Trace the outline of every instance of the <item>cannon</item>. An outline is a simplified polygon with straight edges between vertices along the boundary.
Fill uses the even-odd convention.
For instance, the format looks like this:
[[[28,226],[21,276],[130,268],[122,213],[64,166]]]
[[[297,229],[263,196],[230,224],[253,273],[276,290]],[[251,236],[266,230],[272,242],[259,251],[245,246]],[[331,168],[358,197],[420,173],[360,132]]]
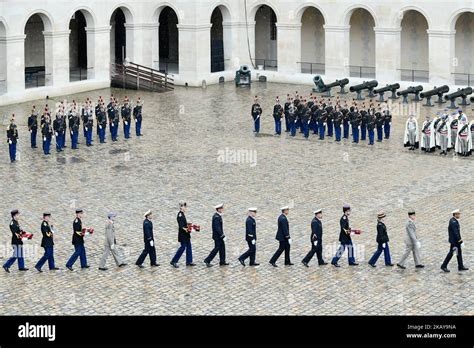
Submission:
[[[315,82],[316,88],[313,88],[313,92],[322,93],[326,93],[326,97],[331,97],[331,89],[334,87],[339,86],[340,88],[339,94],[345,94],[347,93],[344,88],[349,82],[350,81],[346,78],[345,78],[341,80],[337,80],[334,82],[330,84],[325,84],[320,75],[316,75],[313,79],[314,84]]]
[[[438,98],[437,104],[442,104],[444,103],[443,98],[443,94],[449,92],[449,87],[446,85],[442,85],[444,86],[436,87],[436,86],[431,90],[420,94],[420,98],[422,99],[426,98],[427,99],[426,104],[423,105],[431,107],[434,106],[431,102],[431,97],[437,94]]]
[[[364,100],[364,99],[361,95],[362,91],[366,89],[368,90],[368,97],[372,98],[376,96],[373,93],[374,88],[378,86],[378,81],[374,80],[370,80],[372,81],[365,81],[361,84],[353,86],[350,87],[350,92],[356,92],[357,94],[356,100]]]
[[[400,88],[400,84],[399,83],[395,83],[395,84],[388,85],[388,84],[384,87],[378,89],[374,89],[374,94],[378,94],[379,96],[379,102],[384,102],[384,93],[389,91],[393,94],[388,98],[393,99],[398,99],[398,97],[396,95],[396,90]]]
[[[397,92],[397,95],[403,97],[403,99],[402,103],[407,104],[408,104],[408,95],[410,94],[414,94],[415,96],[414,101],[416,102],[420,101],[419,93],[423,90],[423,86],[419,85],[417,86],[411,86],[409,87],[405,90]]]
[[[444,96],[445,100],[449,100],[452,104],[447,108],[452,109],[456,109],[455,101],[458,97],[462,98],[462,102],[459,105],[465,106],[470,105],[467,101],[467,96],[473,93],[473,91],[471,87],[467,87],[463,89],[458,89],[457,91],[450,94]],[[472,102],[472,97],[471,100]]]
[[[235,82],[236,86],[250,86],[251,84],[251,71],[248,65],[242,65],[236,72],[235,78]]]
[[[470,97],[470,102],[473,103],[474,103],[474,97]],[[473,109],[474,111],[474,108]]]

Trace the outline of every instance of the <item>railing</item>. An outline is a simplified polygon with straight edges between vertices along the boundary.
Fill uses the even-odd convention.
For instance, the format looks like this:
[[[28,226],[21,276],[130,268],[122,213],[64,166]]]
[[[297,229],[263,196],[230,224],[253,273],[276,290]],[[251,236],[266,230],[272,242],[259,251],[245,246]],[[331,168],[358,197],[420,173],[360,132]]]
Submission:
[[[353,65],[349,65],[349,73],[350,77],[367,78],[375,78],[376,74],[375,69],[375,67],[361,66]]]
[[[325,73],[325,64],[323,63],[303,62],[297,62],[297,64],[300,64],[300,72],[304,74],[317,74],[324,75]]]
[[[179,61],[177,60],[171,60],[164,58],[157,61],[153,61],[153,63],[158,63],[157,65],[160,72],[167,74],[179,74]]]
[[[46,85],[46,76],[50,76],[51,74],[50,73],[46,74],[45,70],[41,70],[37,68],[31,68],[33,69],[28,68],[25,72],[25,88],[27,89],[41,87]]]
[[[468,73],[452,73],[453,76],[454,74],[455,84],[458,85],[471,86],[471,82],[474,82],[474,74]]]
[[[78,81],[87,80],[88,72],[89,70],[94,69],[91,67],[87,68],[75,67],[74,68],[70,68],[70,82]]]
[[[429,82],[429,71],[425,70],[407,69],[398,69],[401,73],[401,79],[402,81],[421,82]]]
[[[278,62],[277,60],[267,59],[254,59],[253,61],[255,66],[260,70],[271,70],[276,71],[278,68]],[[258,68],[262,67],[261,68],[261,69]]]
[[[131,62],[124,64],[111,64],[111,80],[114,87],[137,89],[141,89],[153,91],[165,91],[174,89],[174,79],[170,77],[166,74],[154,69]]]

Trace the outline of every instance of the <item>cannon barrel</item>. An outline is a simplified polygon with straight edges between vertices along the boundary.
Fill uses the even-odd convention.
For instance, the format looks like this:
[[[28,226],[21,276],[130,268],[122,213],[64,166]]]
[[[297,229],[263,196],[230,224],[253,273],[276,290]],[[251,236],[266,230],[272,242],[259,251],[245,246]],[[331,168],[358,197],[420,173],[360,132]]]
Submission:
[[[248,74],[250,73],[250,69],[249,66],[245,65],[242,65],[239,70],[240,73],[243,74]]]
[[[420,85],[416,86],[411,86],[409,87],[405,90],[397,92],[397,95],[400,96],[404,96],[410,94],[415,94],[421,92],[423,89],[424,88]]]
[[[370,89],[378,86],[378,81],[376,80],[372,80],[370,81],[366,81],[361,84],[353,86],[350,87],[350,92],[357,92],[366,89]]]
[[[459,97],[465,97],[468,95],[472,94],[473,91],[471,87],[467,87],[463,89],[458,89],[458,91],[452,93],[447,95],[445,95],[445,99],[448,100],[453,100]]]
[[[400,84],[399,83],[395,83],[395,84],[388,85],[388,84],[384,87],[377,89],[374,90],[374,93],[377,94],[384,93],[386,92],[395,90],[400,88]]]
[[[432,90],[431,90],[421,93],[420,96],[421,98],[425,98],[446,93],[450,92],[449,91],[449,86],[445,85],[442,86],[438,87],[435,86]]]
[[[474,97],[471,97],[470,100],[473,104],[474,102]]]

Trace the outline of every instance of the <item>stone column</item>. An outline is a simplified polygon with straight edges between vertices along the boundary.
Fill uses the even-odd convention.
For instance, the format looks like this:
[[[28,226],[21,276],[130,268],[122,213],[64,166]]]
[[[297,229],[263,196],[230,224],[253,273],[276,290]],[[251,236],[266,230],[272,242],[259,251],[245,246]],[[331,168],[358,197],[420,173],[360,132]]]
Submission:
[[[250,59],[249,52],[249,45],[250,47],[250,52],[252,59],[255,59],[255,22],[253,21],[248,23],[248,28],[246,22],[223,22],[224,34],[224,43],[225,57],[230,57],[232,61],[226,61],[226,70],[237,70],[242,65],[247,65],[253,70],[253,65]],[[227,53],[228,42],[232,44],[231,50]],[[247,33],[248,35],[248,41],[247,38]]]
[[[301,23],[276,23],[277,29],[277,46],[278,72],[288,74],[300,73],[300,64],[297,62],[301,62]]]
[[[179,36],[179,72],[180,80],[190,85],[199,86],[201,85],[201,76],[206,75],[210,73],[210,32],[211,24],[198,25],[192,24],[178,24]]]
[[[138,24],[126,24],[126,31],[127,43],[126,54],[130,61],[147,67],[153,67],[153,62],[156,55],[154,54],[155,46],[154,40],[156,39],[156,45],[158,42],[158,23],[140,23]],[[156,51],[158,51],[158,47],[156,47]]]
[[[154,69],[159,70],[159,23],[150,23],[149,26],[150,31],[151,53],[151,58],[150,65],[148,65]]]
[[[454,84],[454,79],[452,74],[454,65],[455,45],[455,31],[431,30],[427,30],[429,37],[429,80],[430,84],[438,86],[446,84],[450,85]]]
[[[224,52],[224,56],[225,70],[237,70],[239,66],[238,52],[237,49],[239,43],[237,39],[238,35],[237,31],[239,27],[238,23],[232,22],[223,22],[223,36]]]
[[[70,30],[65,31],[51,32],[43,32],[45,43],[45,86],[63,86],[68,84],[70,80],[69,77],[70,72],[69,61],[69,40]]]
[[[88,51],[87,49],[88,71],[88,79],[105,80],[110,79],[110,65],[111,61],[110,52],[110,32],[111,26],[104,27],[86,28],[87,36],[87,43]]]
[[[324,25],[325,33],[325,76],[338,79],[349,77],[350,47],[350,26],[334,25]]]
[[[134,52],[135,46],[135,32],[136,28],[139,28],[134,24],[130,24],[126,23],[124,24],[126,33],[125,56],[125,60],[127,60],[130,62],[135,62],[136,57],[135,56]],[[135,55],[138,57],[139,55],[140,54]]]
[[[376,66],[376,80],[383,81],[389,83],[393,83],[400,80],[401,76],[400,69],[401,54],[404,54],[401,51],[401,28],[384,28],[374,27],[375,35],[376,59],[375,68]]]
[[[3,38],[6,50],[6,55],[8,58],[6,61],[6,85],[8,94],[16,94],[23,93],[25,89],[25,57],[24,48],[26,35],[18,35],[16,36],[11,36]]]

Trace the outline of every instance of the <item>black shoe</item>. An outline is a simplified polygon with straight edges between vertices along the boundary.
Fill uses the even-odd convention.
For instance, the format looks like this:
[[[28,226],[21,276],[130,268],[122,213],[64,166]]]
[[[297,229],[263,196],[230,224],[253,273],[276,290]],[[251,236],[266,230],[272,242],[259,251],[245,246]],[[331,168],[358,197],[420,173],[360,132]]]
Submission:
[[[323,262],[318,264],[320,266],[328,265],[328,263],[327,262]]]
[[[302,263],[305,267],[309,267],[308,262],[304,261],[302,261]]]
[[[40,269],[40,268],[35,266],[35,269],[40,273],[44,272]]]
[[[144,269],[144,266],[140,264],[136,264],[136,266],[142,269],[143,267]]]
[[[224,263],[221,263],[218,265],[223,266],[227,266],[230,264],[226,262],[222,262]]]
[[[414,266],[417,268],[424,268],[425,266],[421,264],[419,265]]]
[[[213,267],[213,266],[214,265],[209,262],[204,261],[204,262],[208,268]]]
[[[19,269],[19,271],[27,271],[30,269],[26,268],[23,268]]]
[[[238,260],[242,266],[246,266],[244,260],[243,260],[239,258]]]
[[[127,265],[126,263],[123,263],[117,266],[120,268],[123,267]]]
[[[171,265],[175,268],[179,268],[178,264],[173,262],[170,262]]]
[[[406,269],[406,267],[401,265],[397,263],[397,267],[398,267],[402,269]]]
[[[249,264],[249,266],[256,267],[260,265],[259,263],[253,263]]]
[[[9,268],[8,268],[4,266],[3,265],[3,269],[8,273],[10,273],[10,272]]]
[[[291,263],[285,263],[285,266],[290,266],[294,265],[294,264],[290,262]]]
[[[186,266],[191,266],[189,267],[196,266],[196,264],[194,263],[188,263],[190,264],[186,264]]]
[[[353,263],[349,264],[349,266],[357,266],[360,264],[356,263]]]
[[[85,269],[91,268],[89,267],[91,266],[87,265],[80,268]]]
[[[51,268],[50,271],[55,271],[60,270],[60,268],[54,267],[55,268]]]
[[[278,265],[276,263],[272,262],[269,263],[274,267],[278,267]]]
[[[342,267],[340,265],[336,263],[332,263],[333,266],[337,268],[338,268]]]
[[[99,270],[103,271],[107,271],[109,269],[107,268],[99,268]]]
[[[73,271],[73,268],[69,266],[66,266],[67,269],[71,271]]]
[[[443,267],[442,265],[441,270],[442,270],[447,273],[451,272],[450,271],[447,267]]]
[[[375,268],[377,266],[374,264],[368,263],[371,267]]]
[[[470,269],[468,268],[463,266],[463,267],[457,269],[460,271],[466,271]]]
[[[157,267],[161,265],[157,263],[149,265],[152,267]]]
[[[385,266],[389,267],[393,267],[395,265],[391,263],[392,264],[386,264]]]

